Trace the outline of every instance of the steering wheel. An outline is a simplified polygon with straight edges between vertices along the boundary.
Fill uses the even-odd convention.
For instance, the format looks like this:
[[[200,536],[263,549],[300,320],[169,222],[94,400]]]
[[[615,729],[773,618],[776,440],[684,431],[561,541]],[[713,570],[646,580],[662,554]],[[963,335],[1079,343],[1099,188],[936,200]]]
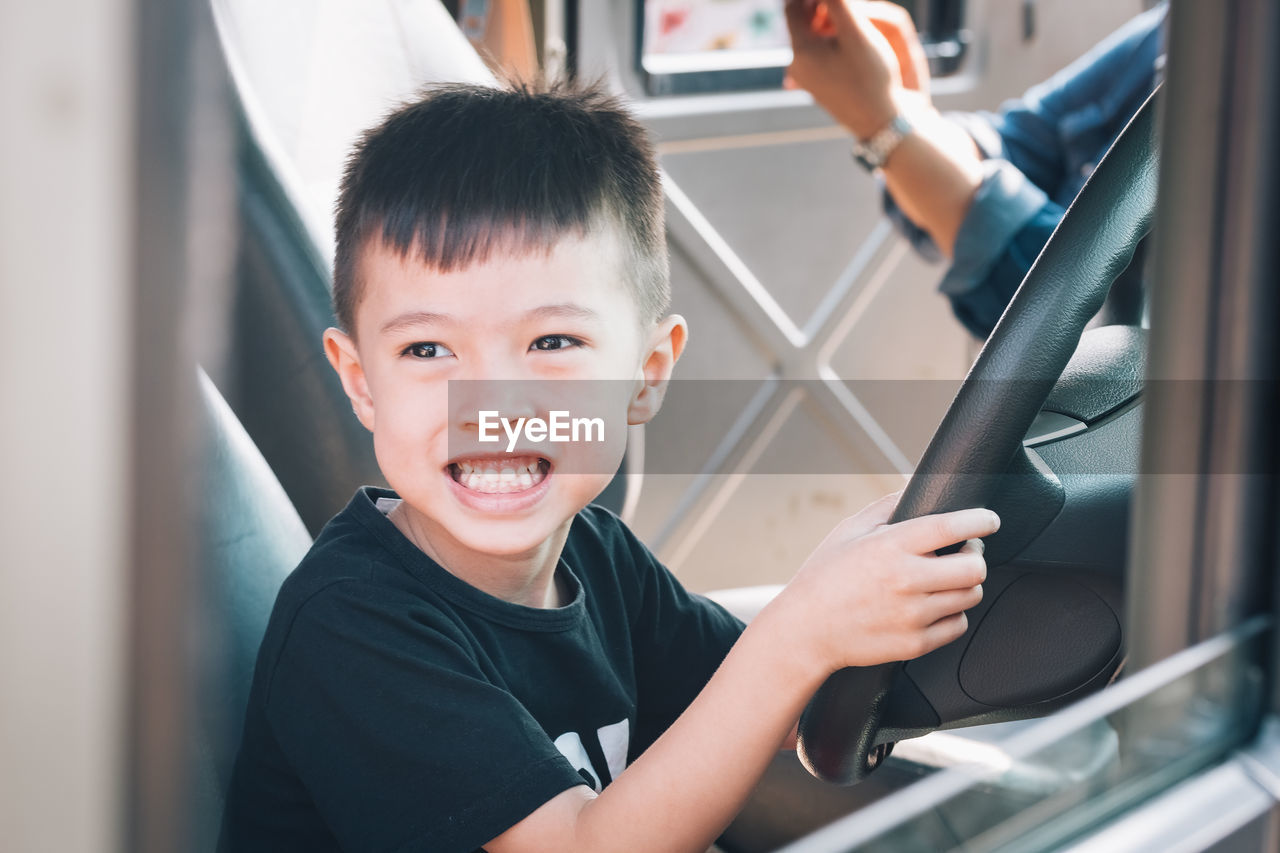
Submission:
[[[1150,229],[1155,206],[1158,165],[1155,90],[1129,122],[1075,199],[1024,279],[961,386],[897,505],[892,521],[989,504],[1002,476],[1027,458],[1021,442],[1079,344],[1085,325],[1099,311],[1113,282],[1128,265],[1139,243]],[[853,784],[879,766],[893,746],[892,722],[882,720],[887,697],[902,664],[892,663],[869,667],[847,668],[833,673],[810,701],[800,721],[798,752],[803,763],[816,777],[840,784]],[[970,624],[965,638],[971,637],[977,625]]]

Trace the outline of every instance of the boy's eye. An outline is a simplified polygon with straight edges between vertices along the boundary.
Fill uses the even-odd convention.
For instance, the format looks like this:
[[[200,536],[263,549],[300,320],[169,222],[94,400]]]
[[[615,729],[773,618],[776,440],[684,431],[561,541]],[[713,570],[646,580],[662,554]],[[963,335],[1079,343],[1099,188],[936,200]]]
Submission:
[[[537,339],[531,344],[531,349],[543,351],[551,351],[583,346],[583,341],[577,338],[566,335],[547,335]]]
[[[419,359],[433,359],[453,355],[453,354],[448,348],[441,344],[432,342],[422,342],[413,344],[405,348],[401,354]]]

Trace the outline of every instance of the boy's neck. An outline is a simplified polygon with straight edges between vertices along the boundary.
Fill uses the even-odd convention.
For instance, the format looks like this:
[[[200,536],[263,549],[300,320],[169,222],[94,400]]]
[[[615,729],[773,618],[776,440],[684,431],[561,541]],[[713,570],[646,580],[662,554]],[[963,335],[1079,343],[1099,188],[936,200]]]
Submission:
[[[388,519],[417,547],[448,572],[476,589],[513,604],[546,609],[568,605],[568,588],[563,579],[558,579],[556,571],[572,520],[568,520],[534,551],[516,555],[494,555],[479,553],[463,546],[437,526],[431,525],[407,507],[406,503],[400,502],[388,513]]]

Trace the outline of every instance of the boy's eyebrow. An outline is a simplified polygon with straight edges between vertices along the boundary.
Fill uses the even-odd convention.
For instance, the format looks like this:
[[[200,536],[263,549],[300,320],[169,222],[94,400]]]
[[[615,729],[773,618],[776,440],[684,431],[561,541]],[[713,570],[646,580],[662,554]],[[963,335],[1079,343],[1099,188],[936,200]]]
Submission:
[[[452,315],[428,311],[415,311],[402,314],[385,323],[380,330],[380,334],[385,335],[397,332],[407,328],[422,325],[456,325],[457,321]],[[573,303],[560,303],[540,306],[525,313],[526,319],[551,319],[562,318],[586,320],[599,320],[599,314],[590,308]]]
[[[421,325],[451,325],[455,322],[453,317],[449,315],[435,312],[423,311],[416,311],[402,314],[384,324],[380,330],[383,335],[409,327]]]
[[[541,306],[531,310],[525,315],[529,319],[547,319],[562,318],[586,320],[599,320],[599,315],[594,310],[574,303],[561,303]]]

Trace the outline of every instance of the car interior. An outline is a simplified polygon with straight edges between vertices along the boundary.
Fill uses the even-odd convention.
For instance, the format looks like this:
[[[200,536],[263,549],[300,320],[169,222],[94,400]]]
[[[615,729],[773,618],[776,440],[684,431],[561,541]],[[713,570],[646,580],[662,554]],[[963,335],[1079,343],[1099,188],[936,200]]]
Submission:
[[[848,785],[868,775],[899,742],[933,732],[1041,717],[1110,682],[1122,665],[1123,575],[1127,518],[1139,435],[1143,330],[1136,326],[1106,326],[1083,332],[1151,226],[1157,165],[1154,97],[1098,169],[1038,266],[973,366],[921,460],[897,511],[898,519],[975,505],[991,506],[1007,520],[986,551],[992,570],[984,602],[971,615],[967,638],[905,665],[838,672],[816,697],[801,723],[800,758],[818,779]],[[313,534],[356,483],[381,481],[366,432],[344,413],[346,398],[316,343],[330,320],[325,221],[308,196],[332,196],[334,157],[309,175],[281,142],[283,119],[265,114],[272,93],[253,78],[254,44],[280,48],[273,21],[254,6],[227,1],[214,3],[215,18],[240,101],[238,174],[239,240],[231,331],[236,359],[200,385],[210,433],[211,496],[228,499],[206,512],[208,577],[218,579],[229,662],[216,694],[243,704],[256,650],[276,588],[300,555],[299,515]],[[440,7],[420,21],[393,19],[386,24],[430,34],[385,65],[384,78],[359,82],[373,90],[344,96],[363,105],[344,121],[367,123],[370,103],[386,103],[431,79],[493,79]],[[1018,727],[997,727],[899,751],[916,772],[901,772],[898,786],[931,767],[947,766],[974,744],[993,746]],[[811,825],[762,803],[747,838],[726,838],[727,849],[762,850],[828,821],[834,814],[810,817]],[[226,707],[205,741],[214,779],[225,784],[239,723]],[[1059,775],[1064,783],[1083,765],[1100,772],[1116,757],[1114,738],[1090,731],[1082,741],[1092,750]],[[1022,766],[1005,771],[1006,796],[1018,797],[1020,780],[1053,778],[1051,768]],[[750,609],[775,588],[719,590],[724,601]],[[622,513],[629,478],[624,468],[600,502]],[[773,773],[802,789],[820,787],[793,770]],[[1109,212],[1107,234],[1096,233],[1100,212]],[[370,49],[358,42],[359,35],[346,37],[347,50]],[[272,481],[280,483],[249,492],[244,484]],[[849,810],[847,794],[829,809]]]
[[[835,672],[805,710],[797,753],[780,755],[717,848],[725,853],[861,850],[1280,849],[1280,734],[1274,731],[1271,616],[1276,607],[1275,368],[1274,226],[1280,185],[1266,155],[1280,125],[1270,78],[1280,11],[1259,2],[1172,6],[1170,73],[1098,164],[988,340],[972,347],[950,332],[932,336],[955,362],[936,372],[849,385],[833,353],[894,274],[931,282],[872,209],[854,255],[824,260],[835,286],[800,309],[770,294],[744,260],[752,233],[722,219],[696,171],[703,155],[777,143],[848,147],[840,131],[799,127],[800,94],[776,91],[784,64],[763,48],[750,66],[721,68],[647,53],[643,2],[534,3],[538,61],[549,70],[611,68],[661,142],[676,287],[689,280],[688,314],[737,328],[717,354],[729,375],[693,363],[690,380],[732,380],[714,401],[674,395],[648,445],[701,418],[737,424],[723,444],[689,438],[709,460],[695,471],[665,471],[636,431],[625,462],[599,501],[634,525],[692,586],[749,620],[786,579],[738,569],[742,535],[761,506],[782,505],[797,487],[749,475],[782,426],[809,412],[817,437],[847,431],[831,445],[872,472],[835,497],[801,503],[797,530],[816,530],[875,494],[906,484],[893,520],[982,504],[1004,519],[985,549],[990,573],[963,639],[911,662]],[[496,80],[452,4],[215,0],[183,19],[206,71],[222,86],[228,259],[220,332],[198,341],[199,368],[183,379],[197,440],[189,474],[199,485],[189,543],[188,586],[163,593],[192,604],[173,617],[133,627],[133,644],[195,636],[167,665],[186,665],[187,700],[131,712],[131,742],[179,756],[131,764],[130,849],[213,850],[259,643],[279,585],[357,484],[382,483],[368,433],[359,425],[319,343],[330,313],[330,211],[348,144],[390,107],[430,82]],[[962,77],[1001,66],[987,43],[998,36],[1028,42],[1047,25],[1041,3],[906,3],[918,19],[942,95],[957,109],[972,106]],[[1146,305],[1134,312],[1131,293],[1107,295],[1137,254],[1145,254]],[[1150,810],[1193,778],[1214,779],[1215,789]],[[747,100],[783,115],[749,126],[737,111]],[[1141,829],[1093,838],[1113,820],[1141,816]],[[721,574],[683,569],[720,549]],[[882,398],[912,387],[913,405],[889,412]],[[716,118],[741,125],[716,132],[716,149],[698,136]],[[1110,18],[1072,35],[1083,46],[1105,33]],[[156,800],[176,806],[164,822],[146,815]],[[778,358],[726,357],[758,345]],[[305,91],[279,67],[303,68]],[[577,40],[550,37],[557,24]]]

